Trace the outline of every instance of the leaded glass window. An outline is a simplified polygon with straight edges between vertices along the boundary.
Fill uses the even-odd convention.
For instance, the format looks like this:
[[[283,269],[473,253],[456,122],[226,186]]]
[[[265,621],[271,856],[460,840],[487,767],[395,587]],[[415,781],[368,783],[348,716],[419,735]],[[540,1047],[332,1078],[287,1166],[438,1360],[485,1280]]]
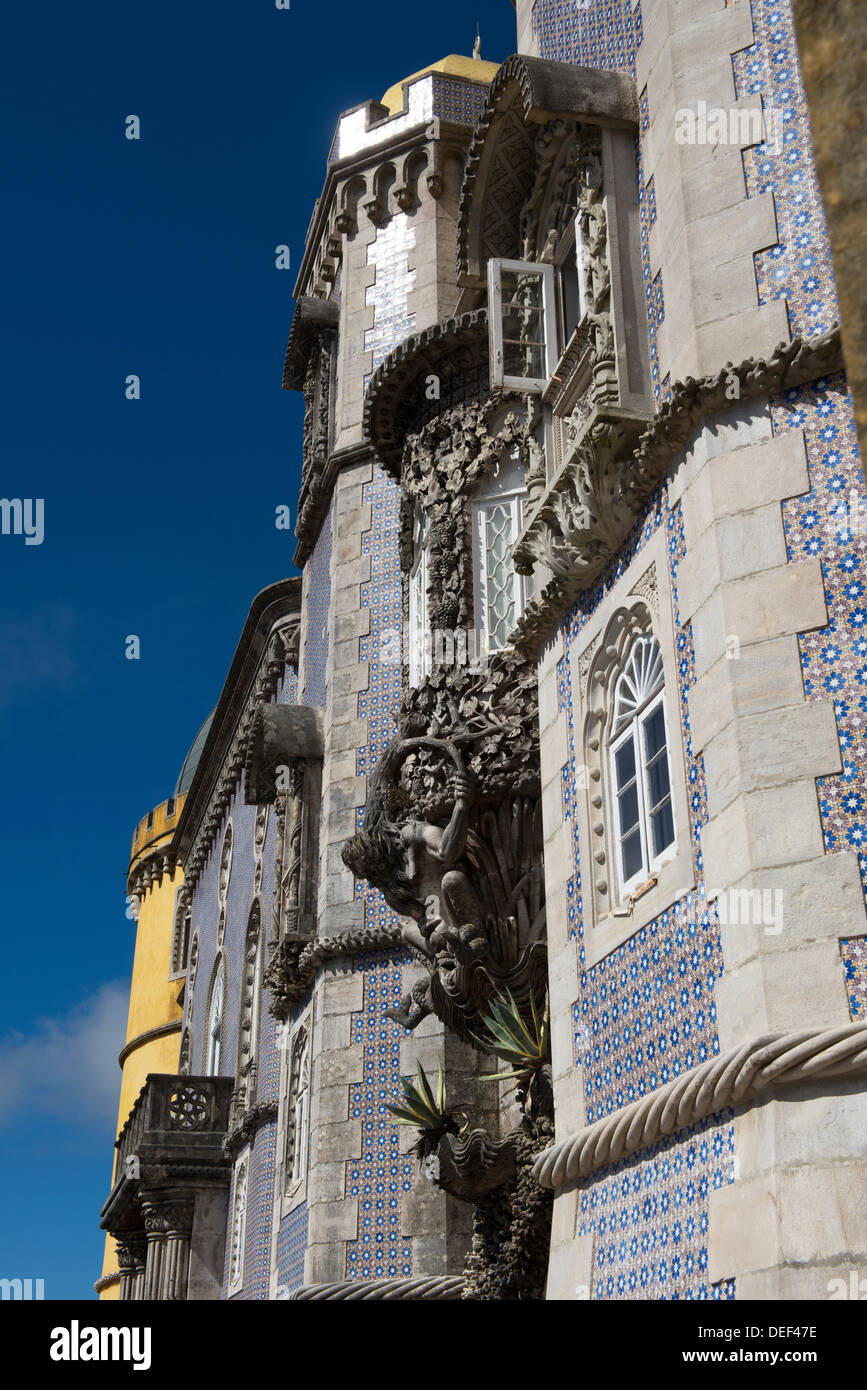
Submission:
[[[409,681],[412,686],[418,686],[430,668],[430,650],[428,610],[430,525],[428,515],[417,507],[414,520],[414,558],[409,585]]]
[[[516,574],[512,556],[513,547],[522,527],[526,494],[522,468],[516,458],[502,462],[484,481],[480,494],[473,502],[477,622],[481,635],[480,648],[489,652],[501,650],[508,645],[509,637],[532,594],[532,580]]]

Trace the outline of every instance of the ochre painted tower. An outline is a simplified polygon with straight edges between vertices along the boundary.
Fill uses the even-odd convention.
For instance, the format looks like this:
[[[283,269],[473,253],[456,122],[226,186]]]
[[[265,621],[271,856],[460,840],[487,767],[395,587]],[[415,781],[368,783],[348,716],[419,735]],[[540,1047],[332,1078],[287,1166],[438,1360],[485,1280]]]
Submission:
[[[184,903],[179,898],[184,875],[171,850],[174,834],[186,796],[178,795],[157,807],[139,823],[134,834],[127,883],[131,907],[138,918],[126,1041],[119,1058],[122,1073],[117,1133],[126,1122],[149,1073],[177,1073],[182,1019],[182,997],[184,958],[189,945]],[[102,1277],[95,1286],[102,1300],[119,1299],[119,1272],[115,1239],[107,1237]]]

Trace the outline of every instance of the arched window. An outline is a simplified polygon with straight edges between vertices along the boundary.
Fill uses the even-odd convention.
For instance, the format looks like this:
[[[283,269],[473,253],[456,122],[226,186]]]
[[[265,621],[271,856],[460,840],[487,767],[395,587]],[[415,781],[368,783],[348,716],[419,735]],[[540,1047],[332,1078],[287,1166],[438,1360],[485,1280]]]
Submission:
[[[513,455],[487,474],[476,489],[472,499],[474,567],[476,606],[476,623],[481,635],[481,647],[490,653],[506,648],[510,635],[532,594],[532,579],[517,575],[512,558],[512,549],[522,528],[527,495],[523,469],[517,456]]]
[[[221,960],[217,967],[212,987],[209,1006],[206,1043],[206,1075],[215,1076],[220,1074],[222,1046],[222,1033],[225,990],[225,969]]]
[[[418,686],[430,668],[431,645],[428,637],[428,594],[430,578],[430,526],[429,517],[420,507],[416,507],[413,528],[413,564],[409,580],[409,682],[411,686]]]
[[[191,934],[191,909],[182,898],[178,904],[175,918],[172,948],[172,973],[175,978],[187,971]]]
[[[235,1189],[233,1205],[230,1266],[230,1286],[235,1287],[240,1286],[243,1281],[244,1258],[249,1180],[249,1159],[245,1157],[236,1171]]]
[[[309,1043],[307,1030],[302,1027],[298,1032],[292,1046],[288,1100],[287,1146],[286,1159],[287,1188],[296,1188],[306,1177],[309,1134],[309,1106],[310,1072]]]
[[[675,841],[675,829],[663,663],[658,643],[651,634],[634,640],[615,685],[610,740],[610,755],[619,887],[624,898],[648,879]]]

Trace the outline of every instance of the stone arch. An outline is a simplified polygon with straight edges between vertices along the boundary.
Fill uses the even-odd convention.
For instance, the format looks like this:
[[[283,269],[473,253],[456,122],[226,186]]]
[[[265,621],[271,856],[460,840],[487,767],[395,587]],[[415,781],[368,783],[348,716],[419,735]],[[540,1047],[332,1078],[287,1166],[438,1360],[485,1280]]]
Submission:
[[[641,636],[655,635],[652,611],[644,601],[640,600],[630,607],[619,607],[612,616],[601,640],[592,655],[587,676],[583,730],[583,782],[588,804],[588,823],[591,861],[587,877],[591,885],[594,916],[610,911],[616,895],[616,867],[614,863],[614,813],[608,769],[607,749],[612,725],[615,687],[633,643]],[[579,660],[579,689],[582,683]]]

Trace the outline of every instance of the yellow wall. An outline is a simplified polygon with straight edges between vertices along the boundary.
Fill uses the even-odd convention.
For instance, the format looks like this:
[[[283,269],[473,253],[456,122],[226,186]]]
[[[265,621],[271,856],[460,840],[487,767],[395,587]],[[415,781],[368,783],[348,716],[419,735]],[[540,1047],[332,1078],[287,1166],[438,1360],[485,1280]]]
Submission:
[[[177,1002],[183,980],[171,980],[171,952],[177,893],[183,883],[183,871],[179,867],[172,878],[164,874],[161,884],[154,882],[141,901],[137,929],[126,1040],[127,1044],[153,1029],[182,1019],[182,1008]],[[150,1072],[175,1074],[179,1065],[180,1030],[143,1042],[129,1053],[122,1068],[117,1133],[122,1129]],[[152,830],[147,830],[147,817],[137,827],[130,870],[153,852],[167,850],[185,799],[179,797],[172,817],[166,818],[166,803],[155,810]],[[103,1277],[118,1270],[115,1241],[109,1236],[106,1241]],[[100,1294],[101,1299],[107,1301],[119,1298],[119,1286],[115,1284]]]

